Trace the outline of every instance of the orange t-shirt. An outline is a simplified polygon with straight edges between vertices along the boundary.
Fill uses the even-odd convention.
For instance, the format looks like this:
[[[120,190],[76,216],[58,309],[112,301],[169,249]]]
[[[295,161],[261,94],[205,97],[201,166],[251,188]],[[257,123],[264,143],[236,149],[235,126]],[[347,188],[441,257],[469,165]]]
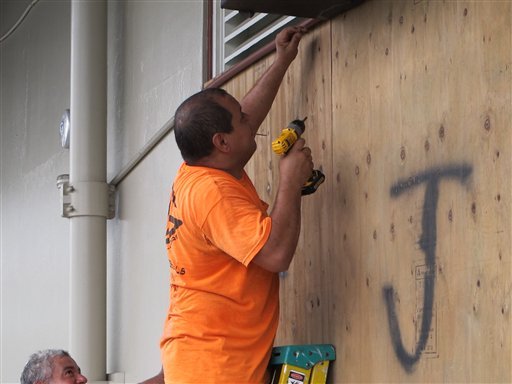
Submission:
[[[260,200],[252,183],[246,174],[239,180],[224,171],[204,167],[190,166],[183,164],[179,170],[173,186],[169,208],[166,238],[171,277],[170,296],[170,305],[161,342],[162,359],[166,384],[174,383],[263,383],[278,323],[279,299],[279,276],[250,262],[268,240],[271,228],[271,219],[267,213],[268,205]]]

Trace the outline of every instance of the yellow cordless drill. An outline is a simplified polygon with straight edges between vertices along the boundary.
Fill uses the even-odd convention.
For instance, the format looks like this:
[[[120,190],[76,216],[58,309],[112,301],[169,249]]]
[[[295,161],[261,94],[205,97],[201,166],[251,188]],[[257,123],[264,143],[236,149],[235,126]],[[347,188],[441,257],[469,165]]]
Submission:
[[[283,129],[279,137],[272,142],[272,148],[275,153],[279,155],[287,153],[288,151],[301,136],[305,130],[305,123],[306,117],[302,120],[294,120],[289,123],[287,127]],[[314,193],[325,180],[324,174],[319,170],[313,170],[312,175],[302,188],[301,195],[308,195]]]

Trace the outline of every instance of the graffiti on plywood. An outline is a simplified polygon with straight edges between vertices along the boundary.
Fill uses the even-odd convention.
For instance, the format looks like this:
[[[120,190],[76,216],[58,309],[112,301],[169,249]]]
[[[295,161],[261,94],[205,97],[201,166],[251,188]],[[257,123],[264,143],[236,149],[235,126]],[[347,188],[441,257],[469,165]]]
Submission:
[[[472,167],[466,164],[462,164],[432,169],[399,181],[392,186],[390,191],[391,197],[398,198],[402,193],[422,184],[426,184],[422,216],[422,232],[419,241],[419,245],[425,256],[425,262],[421,269],[421,281],[423,288],[423,304],[421,310],[421,324],[414,352],[409,353],[403,343],[395,305],[395,291],[392,285],[383,286],[383,294],[387,309],[388,321],[392,343],[397,357],[405,370],[409,373],[413,371],[414,365],[418,362],[428,343],[433,323],[433,318],[435,313],[434,298],[436,267],[437,226],[436,222],[437,208],[440,193],[439,186],[442,179],[455,179],[464,184],[472,172]]]

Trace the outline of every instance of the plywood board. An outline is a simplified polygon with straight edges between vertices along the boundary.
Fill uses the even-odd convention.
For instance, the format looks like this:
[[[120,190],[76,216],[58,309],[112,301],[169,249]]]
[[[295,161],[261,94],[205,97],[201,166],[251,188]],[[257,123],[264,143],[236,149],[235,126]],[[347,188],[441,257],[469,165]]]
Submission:
[[[512,40],[512,3],[503,1],[469,2],[412,1],[367,1],[363,5],[322,25],[303,38],[297,60],[292,64],[270,114],[260,131],[269,135],[258,137],[259,152],[247,167],[262,197],[271,203],[278,183],[277,160],[269,145],[288,121],[308,115],[305,137],[311,147],[316,165],[326,173],[326,181],[314,195],[304,198],[301,240],[291,269],[281,277],[281,322],[276,344],[333,343],[338,356],[330,371],[330,382],[512,382],[511,302],[512,284],[511,246]],[[269,56],[225,86],[241,97],[273,60]]]
[[[332,45],[339,54],[333,58],[333,121],[344,121],[343,129],[333,131],[334,146],[343,156],[334,155],[334,169],[340,170],[343,182],[340,190],[349,202],[333,218],[334,225],[344,236],[334,236],[335,248],[346,250],[336,266],[345,286],[339,286],[335,318],[347,326],[337,339],[339,353],[334,378],[336,382],[457,382],[510,381],[510,318],[506,310],[510,305],[510,199],[503,197],[510,194],[510,144],[511,136],[510,61],[511,53],[510,2],[381,2],[369,2],[355,12],[333,21]]]

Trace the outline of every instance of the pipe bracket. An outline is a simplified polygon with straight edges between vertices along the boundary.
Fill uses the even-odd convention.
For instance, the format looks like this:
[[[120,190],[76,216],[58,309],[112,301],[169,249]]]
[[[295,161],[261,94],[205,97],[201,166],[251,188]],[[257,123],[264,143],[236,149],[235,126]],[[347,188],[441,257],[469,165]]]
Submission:
[[[79,181],[71,184],[69,180],[69,175],[59,175],[57,179],[57,186],[60,192],[61,204],[61,216],[67,218],[82,216],[99,216],[107,219],[111,219],[115,217],[115,187],[105,182],[89,181]]]

